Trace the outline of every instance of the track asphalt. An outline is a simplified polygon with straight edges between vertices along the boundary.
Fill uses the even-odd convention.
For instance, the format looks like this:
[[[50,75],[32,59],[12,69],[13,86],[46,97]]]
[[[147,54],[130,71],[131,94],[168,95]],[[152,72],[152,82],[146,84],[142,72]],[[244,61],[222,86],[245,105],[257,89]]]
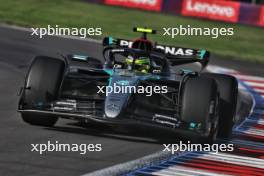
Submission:
[[[110,127],[91,125],[84,128],[74,121],[60,119],[54,128],[48,128],[31,126],[23,122],[17,112],[17,104],[18,98],[17,93],[20,87],[23,83],[24,76],[32,59],[37,55],[46,55],[59,57],[57,53],[68,54],[68,53],[85,54],[95,57],[101,57],[101,48],[100,44],[87,41],[76,40],[57,37],[47,37],[40,39],[36,37],[32,37],[29,32],[7,28],[0,25],[0,135],[0,175],[10,175],[14,176],[33,175],[45,176],[50,175],[79,175],[120,163],[136,159],[163,149],[162,143],[175,143],[177,136],[163,132],[152,131],[147,129],[137,129],[129,128],[127,133],[123,128],[118,129]],[[41,155],[35,152],[31,152],[31,144],[43,143],[47,143],[47,141],[74,144],[82,144],[97,143],[102,144],[102,152],[87,153],[86,155],[81,155],[77,152],[51,152]],[[212,63],[218,65],[231,68],[255,75],[263,76],[264,72],[263,65],[253,64],[249,64],[245,62],[238,62],[230,60],[223,60],[213,56]]]

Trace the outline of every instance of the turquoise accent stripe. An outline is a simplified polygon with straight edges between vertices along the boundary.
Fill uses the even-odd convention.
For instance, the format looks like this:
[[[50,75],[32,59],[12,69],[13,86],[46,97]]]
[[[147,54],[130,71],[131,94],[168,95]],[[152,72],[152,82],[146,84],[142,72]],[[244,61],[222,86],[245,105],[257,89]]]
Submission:
[[[198,52],[200,52],[199,57],[200,55],[200,59],[203,59],[206,52],[207,51],[203,49]]]
[[[113,70],[111,69],[104,69],[104,73],[105,72],[110,76],[108,80],[108,86],[110,86],[112,81]]]
[[[111,37],[109,37],[109,45],[113,44],[113,38]]]
[[[108,75],[112,76],[113,74],[113,70],[111,69],[104,69],[104,70]]]

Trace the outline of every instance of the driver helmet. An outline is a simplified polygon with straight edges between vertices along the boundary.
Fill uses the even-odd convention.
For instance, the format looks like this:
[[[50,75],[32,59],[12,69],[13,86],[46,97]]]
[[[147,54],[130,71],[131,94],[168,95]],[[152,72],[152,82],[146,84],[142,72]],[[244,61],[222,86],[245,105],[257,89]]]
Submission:
[[[135,59],[134,68],[136,71],[144,73],[148,73],[150,69],[150,61],[149,57],[139,57]],[[126,63],[129,69],[132,69],[133,62],[133,58],[132,56],[128,56],[126,59]]]

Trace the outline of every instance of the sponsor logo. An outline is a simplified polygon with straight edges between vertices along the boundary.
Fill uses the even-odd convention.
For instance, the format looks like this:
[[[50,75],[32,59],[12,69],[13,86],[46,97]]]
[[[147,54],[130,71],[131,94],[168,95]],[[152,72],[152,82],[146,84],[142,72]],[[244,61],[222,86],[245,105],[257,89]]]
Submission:
[[[262,6],[261,9],[260,17],[259,24],[260,26],[264,26],[264,6]]]
[[[169,46],[160,45],[156,45],[155,48],[158,49],[162,50],[167,54],[178,56],[190,56],[194,55],[194,50],[192,49],[181,48],[177,47]],[[129,47],[129,48],[131,47],[133,43],[132,41],[125,40],[121,39],[123,40],[119,40],[118,45],[124,47]]]
[[[112,52],[124,52],[124,49],[112,49]]]
[[[131,48],[133,43],[132,41],[124,40],[120,40],[118,45],[120,46],[127,47]]]
[[[232,22],[237,22],[238,20],[239,11],[240,5],[238,2],[218,1],[202,0],[184,0],[183,3],[182,14],[188,16],[195,16],[207,18],[211,19],[227,21]]]
[[[159,123],[163,125],[167,125],[172,127],[173,128],[179,127],[181,123],[176,117],[172,117],[164,115],[159,114],[155,114],[152,119],[152,121],[157,122],[155,123]]]
[[[123,80],[115,82],[119,85],[125,86],[129,85],[130,82],[127,80]]]
[[[166,54],[168,54],[178,56],[189,56],[194,55],[194,50],[192,49],[176,48],[177,47],[167,46],[157,45],[156,48],[159,49],[163,50]]]
[[[133,8],[138,8],[146,10],[155,11],[160,11],[161,9],[162,1],[164,0],[105,0],[105,2],[103,3],[110,5],[115,5],[128,7]]]

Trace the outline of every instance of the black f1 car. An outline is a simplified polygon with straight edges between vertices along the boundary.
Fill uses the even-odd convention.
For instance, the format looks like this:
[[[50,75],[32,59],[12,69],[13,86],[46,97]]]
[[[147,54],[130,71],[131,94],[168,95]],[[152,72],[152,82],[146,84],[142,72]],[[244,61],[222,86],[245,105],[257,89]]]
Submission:
[[[154,43],[147,39],[147,33],[155,33],[156,31],[144,28],[135,28],[134,31],[142,33],[142,37],[133,41],[108,37],[103,39],[103,52],[104,60],[81,55],[68,55],[61,58],[53,58],[45,56],[37,56],[33,61],[26,76],[25,83],[21,89],[18,110],[21,114],[24,121],[32,125],[53,126],[59,117],[66,118],[115,124],[136,124],[181,131],[187,131],[194,135],[202,136],[207,139],[213,140],[217,137],[228,138],[231,133],[235,118],[238,88],[238,82],[234,77],[227,75],[199,72],[183,69],[177,72],[173,71],[172,66],[179,67],[183,64],[196,62],[201,64],[203,71],[209,60],[209,51],[203,50],[170,46]],[[122,87],[136,88],[136,91],[124,92],[114,92],[112,88],[117,86]],[[149,90],[156,91],[150,95]],[[144,91],[138,92],[139,87]]]

